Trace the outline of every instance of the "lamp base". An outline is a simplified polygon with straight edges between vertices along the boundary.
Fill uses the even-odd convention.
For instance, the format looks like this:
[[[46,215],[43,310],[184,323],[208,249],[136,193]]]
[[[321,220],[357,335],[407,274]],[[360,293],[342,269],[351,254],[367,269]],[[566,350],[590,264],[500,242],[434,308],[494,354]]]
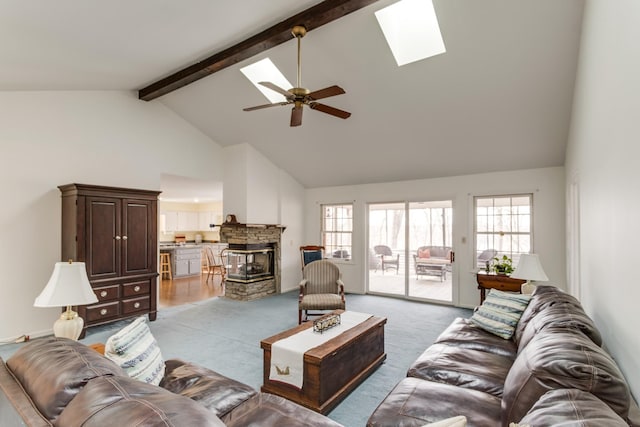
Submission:
[[[536,287],[537,286],[529,281],[527,281],[521,285],[521,293],[524,294],[531,295],[535,291]]]
[[[53,329],[55,336],[59,338],[66,338],[74,340],[77,340],[81,333],[84,325],[83,319],[74,311],[73,312],[69,306],[67,309],[54,324]]]

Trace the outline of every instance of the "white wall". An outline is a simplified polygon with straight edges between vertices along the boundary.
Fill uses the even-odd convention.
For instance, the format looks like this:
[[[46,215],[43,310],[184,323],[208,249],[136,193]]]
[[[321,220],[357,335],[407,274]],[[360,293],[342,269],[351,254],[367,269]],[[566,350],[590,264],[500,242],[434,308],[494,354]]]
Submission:
[[[280,196],[279,191],[280,181],[280,170],[264,156],[252,147],[249,146],[247,161],[247,186],[246,190],[247,204],[247,223],[262,224],[268,224],[279,223],[279,212]]]
[[[388,183],[311,189],[306,191],[306,223],[305,244],[320,244],[320,204],[354,202],[353,260],[349,262],[339,261],[347,291],[357,293],[365,292],[366,268],[366,227],[367,203],[379,202],[453,200],[454,214],[454,227],[453,238],[456,255],[455,269],[457,281],[454,285],[454,303],[461,306],[472,307],[479,304],[479,294],[473,268],[473,196],[486,195],[528,193],[534,193],[534,251],[539,254],[545,270],[553,284],[565,289],[564,169],[560,167],[495,173]]]
[[[133,93],[112,91],[96,92],[69,92],[0,92],[0,197],[4,200],[0,215],[0,225],[3,235],[0,251],[0,293],[0,340],[7,340],[22,334],[35,335],[50,333],[53,323],[60,313],[59,309],[33,308],[33,302],[48,280],[55,262],[60,260],[61,206],[58,186],[72,182],[144,189],[159,190],[161,172],[207,180],[222,180],[221,147],[158,102],[139,101]]]
[[[239,222],[255,224],[279,224],[286,227],[281,240],[281,290],[285,292],[296,288],[301,277],[299,248],[304,230],[304,188],[291,176],[277,167],[251,146],[246,143],[225,148],[225,174],[223,204],[225,214],[235,214]]]
[[[640,287],[637,268],[640,237],[640,170],[638,163],[640,152],[640,57],[637,50],[640,37],[640,3],[636,0],[588,0],[586,4],[570,141],[567,153],[566,173],[568,182],[576,177],[579,191],[580,267],[580,293],[585,310],[594,319],[602,334],[607,348],[620,366],[637,400],[640,396],[640,341],[636,322],[640,297]]]
[[[286,227],[282,235],[281,248],[281,288],[282,292],[297,289],[301,277],[301,265],[299,248],[303,243],[302,237],[304,233],[304,207],[305,193],[304,189],[300,184],[284,171],[280,171],[279,177],[280,201],[280,208],[279,223]]]
[[[223,148],[224,161],[223,200],[223,221],[227,214],[234,214],[240,223],[247,223],[247,201],[246,192],[248,176],[247,173],[247,165],[248,151],[251,147],[247,144],[239,144]]]

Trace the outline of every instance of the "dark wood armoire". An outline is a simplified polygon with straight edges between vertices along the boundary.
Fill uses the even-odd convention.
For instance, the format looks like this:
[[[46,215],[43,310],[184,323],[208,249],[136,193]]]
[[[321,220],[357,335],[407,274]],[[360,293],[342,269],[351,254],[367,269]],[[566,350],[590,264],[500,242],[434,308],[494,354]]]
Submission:
[[[157,312],[157,258],[158,254],[157,207],[159,191],[118,188],[74,183],[60,186],[62,201],[62,261],[72,260],[85,263],[89,281],[98,299],[98,303],[86,306],[79,306],[76,311],[86,321],[81,337],[85,335],[87,327],[108,323],[124,318],[148,314],[150,321],[155,320]]]

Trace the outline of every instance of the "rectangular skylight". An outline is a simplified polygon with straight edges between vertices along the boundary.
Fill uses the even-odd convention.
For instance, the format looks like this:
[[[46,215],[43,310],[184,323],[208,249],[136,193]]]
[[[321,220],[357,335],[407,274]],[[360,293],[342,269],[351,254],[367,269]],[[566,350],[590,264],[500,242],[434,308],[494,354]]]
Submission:
[[[293,87],[268,57],[264,59],[242,68],[240,70],[263,94],[271,103],[281,102],[285,102],[286,98],[282,95],[274,91],[259,84],[259,82],[270,82],[286,90],[287,90]]]
[[[400,66],[446,52],[432,0],[401,0],[374,13],[399,67]]]

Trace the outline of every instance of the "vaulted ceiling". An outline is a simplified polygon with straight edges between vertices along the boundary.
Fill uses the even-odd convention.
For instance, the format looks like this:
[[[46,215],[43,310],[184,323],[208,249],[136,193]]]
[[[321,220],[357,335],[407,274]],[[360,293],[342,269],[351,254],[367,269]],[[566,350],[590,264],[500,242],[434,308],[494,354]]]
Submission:
[[[309,32],[302,43],[302,84],[314,90],[337,84],[347,92],[325,102],[353,114],[347,121],[305,108],[302,127],[289,128],[290,107],[278,107],[244,113],[241,108],[267,102],[238,69],[268,56],[292,83],[296,81],[296,45],[295,38],[149,102],[162,102],[222,146],[247,142],[306,187],[316,187],[393,181],[562,165],[568,137],[584,0],[433,0],[447,53],[398,68],[373,13],[397,0],[382,0]],[[239,42],[320,2],[309,0],[187,0],[87,1],[4,0],[0,17],[0,90],[139,90],[175,72]]]

